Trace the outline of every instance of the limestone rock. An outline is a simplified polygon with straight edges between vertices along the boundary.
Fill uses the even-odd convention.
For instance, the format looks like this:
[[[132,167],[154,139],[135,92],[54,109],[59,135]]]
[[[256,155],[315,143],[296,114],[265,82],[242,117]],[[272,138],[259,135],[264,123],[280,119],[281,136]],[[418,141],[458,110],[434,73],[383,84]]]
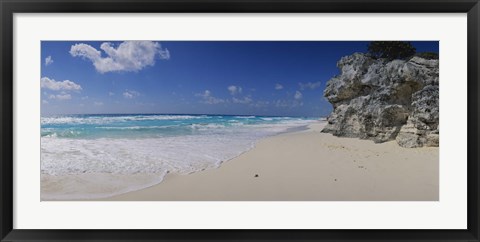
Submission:
[[[438,86],[438,60],[429,60],[418,57],[414,57],[408,60],[399,60],[387,61],[383,59],[374,59],[365,54],[357,53],[342,58],[337,64],[342,73],[330,79],[323,94],[333,106],[333,111],[327,119],[328,123],[323,131],[339,136],[356,137],[381,142],[396,140],[398,144],[405,147],[438,146],[439,127]]]

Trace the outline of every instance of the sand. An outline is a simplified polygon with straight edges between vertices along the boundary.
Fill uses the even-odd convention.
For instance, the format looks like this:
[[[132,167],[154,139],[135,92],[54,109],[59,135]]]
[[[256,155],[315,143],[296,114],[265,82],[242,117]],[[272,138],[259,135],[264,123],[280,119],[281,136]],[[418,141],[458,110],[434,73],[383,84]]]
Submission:
[[[225,162],[218,168],[186,175],[168,174],[162,183],[147,188],[110,197],[102,200],[117,201],[433,201],[439,200],[439,149],[434,147],[420,148],[403,148],[398,146],[395,141],[377,144],[371,141],[352,138],[341,138],[320,132],[325,123],[319,122],[310,125],[308,130],[278,135],[262,140],[251,150],[231,160]]]

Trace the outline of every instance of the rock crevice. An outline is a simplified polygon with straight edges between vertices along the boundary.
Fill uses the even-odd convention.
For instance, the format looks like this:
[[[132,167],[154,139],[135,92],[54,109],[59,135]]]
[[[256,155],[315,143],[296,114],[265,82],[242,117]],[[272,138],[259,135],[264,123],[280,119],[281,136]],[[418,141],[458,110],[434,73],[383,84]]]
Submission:
[[[407,147],[439,146],[439,63],[437,59],[430,60],[418,57],[413,57],[408,60],[396,60],[388,61],[384,59],[374,59],[364,53],[357,53],[341,58],[337,65],[341,73],[328,81],[324,94],[325,98],[332,104],[333,110],[327,119],[328,123],[322,132],[332,133],[337,136],[354,137],[373,140],[378,143],[392,140],[396,140],[400,146]]]

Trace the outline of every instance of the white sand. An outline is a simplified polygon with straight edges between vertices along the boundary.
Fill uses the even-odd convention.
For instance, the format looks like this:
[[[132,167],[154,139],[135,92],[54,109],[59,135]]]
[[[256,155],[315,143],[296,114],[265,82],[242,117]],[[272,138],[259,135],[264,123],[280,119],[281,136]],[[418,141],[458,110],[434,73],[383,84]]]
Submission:
[[[44,174],[41,175],[41,201],[61,200],[74,200],[97,199],[124,193],[137,190],[157,184],[162,180],[155,174],[137,174],[131,175],[100,173],[86,173],[82,174],[68,175],[60,176],[56,176]]]
[[[275,136],[260,141],[255,148],[223,164],[219,168],[186,175],[168,174],[163,182],[148,188],[111,197],[104,200],[139,201],[153,200],[158,201],[172,200],[187,201],[331,201],[372,201],[439,200],[439,149],[431,147],[427,148],[403,148],[398,146],[395,141],[380,144],[376,144],[371,141],[352,138],[340,138],[320,132],[325,123],[316,123],[311,125],[309,130]]]

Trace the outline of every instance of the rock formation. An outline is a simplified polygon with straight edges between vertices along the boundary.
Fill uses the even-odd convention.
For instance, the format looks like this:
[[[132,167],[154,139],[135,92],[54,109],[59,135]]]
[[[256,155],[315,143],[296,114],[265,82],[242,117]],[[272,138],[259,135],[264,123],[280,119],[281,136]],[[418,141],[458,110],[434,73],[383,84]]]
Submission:
[[[337,65],[341,71],[340,75],[334,77],[328,81],[324,94],[326,98],[333,106],[333,110],[328,119],[328,123],[322,132],[332,133],[337,136],[354,137],[373,140],[375,142],[383,142],[391,140],[396,140],[400,146],[407,147],[439,146],[439,62],[435,59],[429,60],[415,56],[407,60],[396,60],[374,59],[365,54],[357,53],[341,58]]]

